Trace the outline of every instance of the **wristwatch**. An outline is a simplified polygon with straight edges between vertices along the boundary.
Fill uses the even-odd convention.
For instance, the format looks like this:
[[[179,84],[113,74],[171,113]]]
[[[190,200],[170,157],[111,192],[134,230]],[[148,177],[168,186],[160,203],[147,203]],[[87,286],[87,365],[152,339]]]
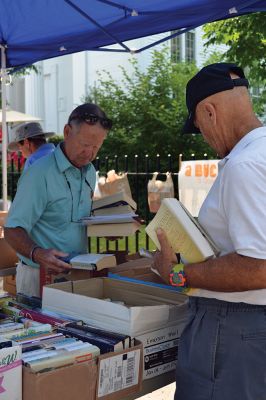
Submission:
[[[174,286],[182,288],[187,288],[187,279],[184,270],[184,264],[180,263],[174,265],[169,275],[169,280],[171,285]]]

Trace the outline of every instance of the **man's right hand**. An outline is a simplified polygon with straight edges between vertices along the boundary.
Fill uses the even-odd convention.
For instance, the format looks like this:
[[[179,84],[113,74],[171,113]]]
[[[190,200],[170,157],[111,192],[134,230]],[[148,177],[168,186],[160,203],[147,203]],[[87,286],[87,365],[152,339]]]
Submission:
[[[71,265],[59,259],[59,257],[65,257],[69,254],[55,249],[45,249],[38,247],[34,252],[34,262],[35,262],[41,266],[39,267],[43,267],[48,271],[57,274],[62,272],[66,272],[70,270],[71,269]]]

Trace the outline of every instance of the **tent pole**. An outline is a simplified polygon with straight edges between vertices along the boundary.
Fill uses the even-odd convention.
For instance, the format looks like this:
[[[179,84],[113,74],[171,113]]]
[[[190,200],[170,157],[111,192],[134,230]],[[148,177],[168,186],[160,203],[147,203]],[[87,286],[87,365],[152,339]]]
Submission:
[[[6,49],[4,45],[0,45],[1,49],[1,78],[2,100],[2,190],[3,206],[3,210],[6,211],[8,210],[7,195],[7,135],[6,112],[6,102],[7,104],[6,95]]]

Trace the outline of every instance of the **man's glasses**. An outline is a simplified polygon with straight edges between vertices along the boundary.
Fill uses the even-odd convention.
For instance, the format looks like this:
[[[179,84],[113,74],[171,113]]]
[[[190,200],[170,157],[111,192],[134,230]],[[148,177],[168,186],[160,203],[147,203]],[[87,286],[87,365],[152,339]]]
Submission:
[[[112,120],[107,118],[101,117],[98,116],[94,114],[85,113],[78,116],[74,116],[69,118],[68,125],[73,120],[78,120],[86,122],[89,125],[96,125],[98,121],[101,124],[104,129],[109,130],[112,128]]]
[[[74,200],[72,191],[70,183],[64,171],[64,176],[68,187],[71,195],[71,222],[78,223],[80,223],[80,220],[75,220],[74,217]],[[85,178],[85,182],[88,187],[89,187],[90,191],[91,203],[90,207],[89,216],[91,216],[92,210],[92,201],[94,192],[90,184],[87,179],[88,178]]]

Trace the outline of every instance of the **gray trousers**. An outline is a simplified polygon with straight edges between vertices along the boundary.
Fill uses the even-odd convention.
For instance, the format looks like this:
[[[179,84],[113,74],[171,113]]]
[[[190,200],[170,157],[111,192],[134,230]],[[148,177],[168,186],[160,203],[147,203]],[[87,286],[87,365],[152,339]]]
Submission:
[[[38,296],[39,298],[40,292],[40,279],[39,268],[34,268],[30,266],[23,264],[20,260],[19,262],[16,269],[16,288],[17,292],[19,292],[29,296]]]
[[[190,315],[188,323],[181,336],[179,346],[178,355],[175,400],[266,400],[266,306],[249,305],[244,303],[231,303],[212,299],[196,298],[190,297]]]

